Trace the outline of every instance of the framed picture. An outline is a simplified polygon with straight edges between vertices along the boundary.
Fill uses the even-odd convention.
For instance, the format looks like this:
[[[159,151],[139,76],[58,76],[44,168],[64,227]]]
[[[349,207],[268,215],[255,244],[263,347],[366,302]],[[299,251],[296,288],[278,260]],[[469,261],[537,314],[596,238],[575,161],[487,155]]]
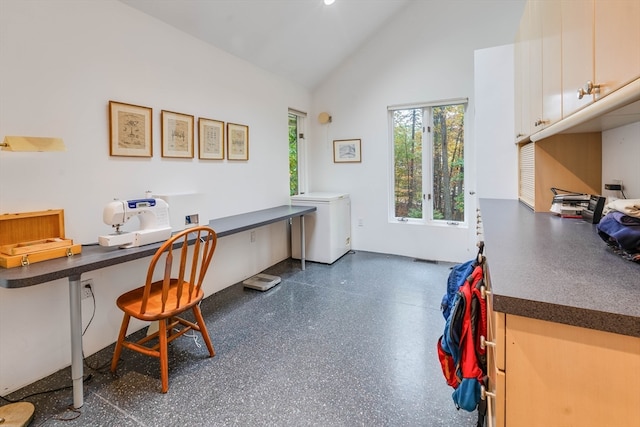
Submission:
[[[231,123],[227,123],[227,158],[230,160],[248,160],[249,154],[249,128],[245,125]]]
[[[110,156],[116,156],[147,157],[152,157],[152,108],[113,101],[109,101],[109,122],[110,144]]]
[[[194,158],[194,145],[193,141],[194,133],[194,116],[163,110],[161,112],[161,119],[162,125],[161,129],[162,135],[162,157],[189,158]]]
[[[219,160],[224,159],[225,137],[224,122],[205,118],[198,118],[199,130],[199,159],[210,159]]]
[[[334,140],[333,154],[334,156],[334,163],[352,163],[361,162],[361,139],[351,139],[349,140]]]

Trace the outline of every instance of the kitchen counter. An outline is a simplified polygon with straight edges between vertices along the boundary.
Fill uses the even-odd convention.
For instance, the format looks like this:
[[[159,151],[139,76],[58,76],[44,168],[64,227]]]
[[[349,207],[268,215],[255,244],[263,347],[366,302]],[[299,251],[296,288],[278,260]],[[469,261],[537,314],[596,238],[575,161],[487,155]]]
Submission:
[[[550,213],[535,213],[517,200],[481,199],[480,203],[486,255],[492,287],[494,311],[625,335],[640,337],[640,264],[626,260],[609,250],[606,244],[596,233],[596,226],[579,219],[561,218]]]

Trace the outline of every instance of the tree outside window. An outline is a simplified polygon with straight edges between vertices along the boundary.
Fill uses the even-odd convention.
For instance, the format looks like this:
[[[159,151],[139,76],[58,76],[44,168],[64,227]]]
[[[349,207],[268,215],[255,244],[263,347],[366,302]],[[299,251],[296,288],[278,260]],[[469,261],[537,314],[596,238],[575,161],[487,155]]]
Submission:
[[[288,116],[289,142],[289,171],[290,193],[291,196],[298,194],[299,189],[298,166],[298,116],[289,112]]]
[[[456,223],[464,221],[464,114],[466,103],[453,105],[433,106],[391,110],[393,127],[393,137],[394,217],[404,220],[439,220]]]

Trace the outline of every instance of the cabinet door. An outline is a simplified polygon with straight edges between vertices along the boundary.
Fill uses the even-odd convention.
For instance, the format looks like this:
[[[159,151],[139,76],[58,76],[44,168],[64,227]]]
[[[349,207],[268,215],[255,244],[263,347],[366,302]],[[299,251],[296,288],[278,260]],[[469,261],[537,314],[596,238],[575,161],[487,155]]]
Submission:
[[[640,338],[610,333],[512,315],[507,315],[506,321],[507,357],[506,394],[506,426],[547,427],[552,426],[640,426],[640,406],[637,401],[640,394]]]
[[[593,51],[594,17],[594,5],[593,0],[561,0],[562,37],[562,93],[563,117],[566,117],[592,103],[594,99],[593,95],[585,95],[579,100],[578,90],[585,87],[588,81],[594,82],[594,55]]]
[[[491,291],[491,282],[489,266],[486,263],[485,274],[485,285],[489,292],[486,297],[487,317],[487,374],[489,378],[489,391],[493,396],[488,398],[488,415],[489,419],[487,427],[504,427],[505,413],[505,374],[504,370],[505,364],[505,324],[504,322],[505,314],[493,311],[493,299]]]
[[[595,82],[600,85],[600,97],[604,96],[632,81],[640,77],[640,0],[595,0]]]
[[[528,65],[529,73],[529,123],[532,134],[543,129],[544,125],[542,97],[543,89],[543,61],[542,38],[542,6],[543,1],[528,1],[526,7],[529,7],[529,61]]]
[[[514,74],[515,85],[514,89],[515,107],[514,116],[515,132],[515,141],[523,140],[531,134],[530,122],[529,101],[530,96],[529,83],[530,78],[529,59],[529,43],[530,39],[529,28],[529,18],[528,7],[525,8],[516,37],[514,52]]]
[[[561,8],[560,3],[553,1],[539,1],[539,6],[538,16],[540,16],[542,23],[542,113],[540,126],[543,128],[558,121],[562,118],[562,62],[561,27]]]

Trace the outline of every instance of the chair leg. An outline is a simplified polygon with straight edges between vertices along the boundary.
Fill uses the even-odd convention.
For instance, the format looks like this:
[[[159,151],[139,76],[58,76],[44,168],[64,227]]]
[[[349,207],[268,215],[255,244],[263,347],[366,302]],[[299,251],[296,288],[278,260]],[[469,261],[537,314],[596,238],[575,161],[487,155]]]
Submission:
[[[169,387],[168,384],[168,355],[167,332],[167,319],[163,319],[159,321],[159,348],[160,370],[162,390],[162,393],[166,393]]]
[[[193,312],[196,320],[200,329],[201,334],[209,351],[210,357],[215,356],[215,351],[213,346],[200,309],[197,305],[193,307]]]
[[[117,367],[118,362],[123,348],[123,343],[125,339],[130,319],[130,315],[125,314],[122,321],[121,328],[119,334],[114,351],[111,366],[111,372],[115,372]]]

